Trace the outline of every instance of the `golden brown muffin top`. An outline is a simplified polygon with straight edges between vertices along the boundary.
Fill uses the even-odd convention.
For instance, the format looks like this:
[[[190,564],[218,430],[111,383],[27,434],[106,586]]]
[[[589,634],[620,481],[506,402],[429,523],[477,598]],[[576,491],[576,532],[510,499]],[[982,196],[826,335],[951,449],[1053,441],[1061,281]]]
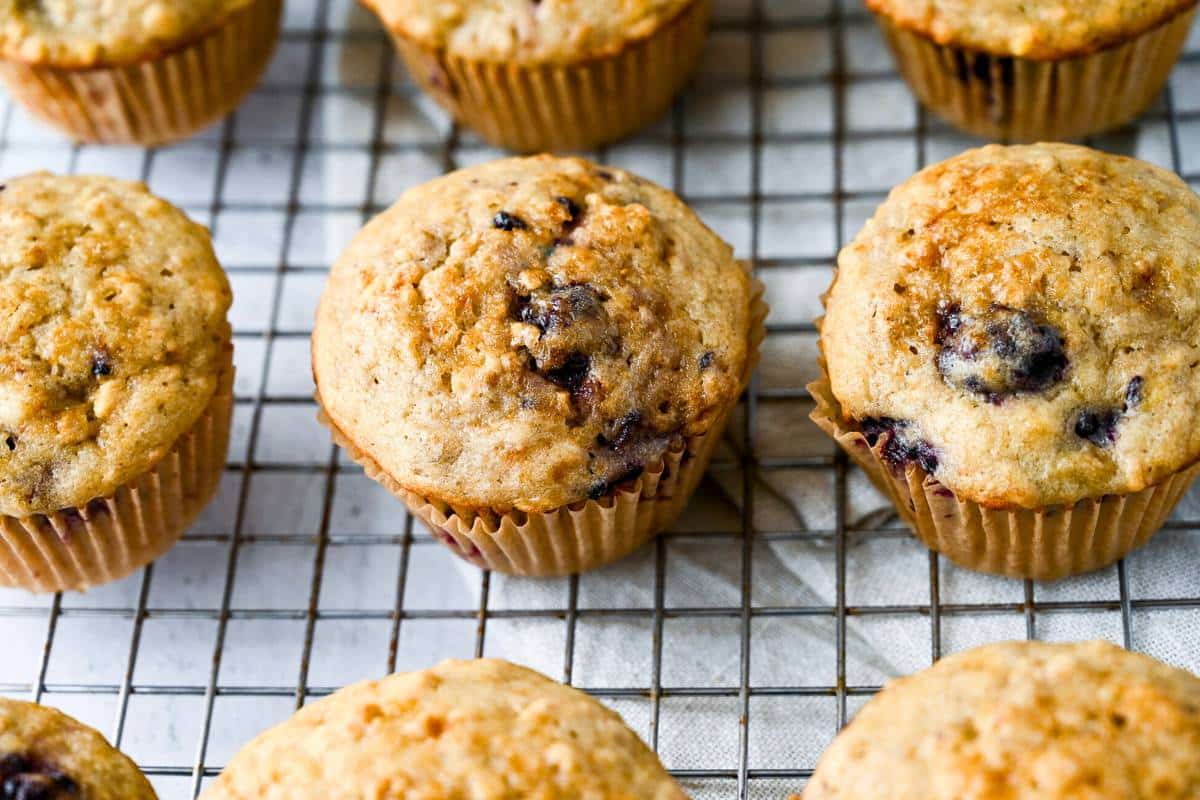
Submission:
[[[214,255],[207,230],[139,184],[101,177],[63,177],[40,173],[8,181],[0,193],[0,513],[19,516],[77,507],[112,491],[150,469],[199,418],[213,395],[228,355],[230,334],[225,315],[231,301],[230,287]]]
[[[891,682],[863,708],[822,757],[802,796],[804,800],[993,800],[1195,800],[1200,794],[1200,678],[1105,642],[1066,644],[1010,642],[977,648],[943,659],[930,669]]]
[[[403,798],[413,800],[686,800],[683,794],[650,749],[612,712],[584,693],[555,682],[531,670],[498,660],[446,661],[431,669],[355,684],[304,708],[289,720],[255,738],[235,755],[216,782],[203,795],[204,800],[356,800],[368,798]]]
[[[53,800],[156,800],[155,792],[133,762],[110,745],[101,734],[52,708],[0,697],[0,784],[12,790],[5,797]]]
[[[744,379],[749,335],[748,278],[727,247],[673,194],[633,175],[577,159],[540,156],[506,159],[456,172],[411,190],[365,227],[335,264],[321,301],[313,338],[314,366],[322,405],[335,426],[407,490],[462,508],[545,511],[605,493],[656,461],[683,437],[704,433],[736,399]]]
[[[61,67],[111,66],[150,59],[188,43],[216,29],[233,13],[255,0],[0,0],[0,57],[30,63],[46,63]]]
[[[389,29],[432,47],[442,48],[454,55],[474,60],[531,63],[547,62],[566,63],[613,54],[629,43],[648,38],[695,0],[444,0],[435,3],[424,0],[364,0]]]
[[[1037,60],[1053,60],[1083,55],[1132,39],[1195,5],[1196,0],[865,0],[867,6],[899,26],[930,38],[940,44],[977,50],[1001,56],[1015,56]]]
[[[845,421],[859,424],[870,440],[888,436],[885,454],[897,469],[916,461],[960,497],[991,506],[1037,508],[1110,494],[1132,493],[1157,483],[1200,458],[1200,432],[1195,411],[1200,398],[1200,200],[1178,177],[1156,166],[1075,146],[1046,144],[1023,147],[986,146],[928,168],[897,188],[840,257],[821,334],[831,385]]]

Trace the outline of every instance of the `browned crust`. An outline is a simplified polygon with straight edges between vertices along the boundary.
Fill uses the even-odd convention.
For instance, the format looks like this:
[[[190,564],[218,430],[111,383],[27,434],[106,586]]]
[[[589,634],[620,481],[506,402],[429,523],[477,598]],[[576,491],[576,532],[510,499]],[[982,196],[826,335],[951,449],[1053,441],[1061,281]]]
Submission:
[[[1120,46],[1149,32],[1166,25],[1179,16],[1195,8],[1200,0],[1177,0],[1176,5],[1159,17],[1131,29],[1097,40],[1076,48],[1056,48],[1044,46],[1023,54],[1017,54],[1003,48],[983,48],[975,44],[967,44],[954,37],[936,36],[927,29],[910,21],[897,20],[887,9],[888,0],[862,0],[867,8],[873,13],[887,20],[890,25],[925,39],[935,45],[975,52],[982,52],[993,56],[1017,58],[1032,61],[1058,61],[1084,57],[1101,51]]]

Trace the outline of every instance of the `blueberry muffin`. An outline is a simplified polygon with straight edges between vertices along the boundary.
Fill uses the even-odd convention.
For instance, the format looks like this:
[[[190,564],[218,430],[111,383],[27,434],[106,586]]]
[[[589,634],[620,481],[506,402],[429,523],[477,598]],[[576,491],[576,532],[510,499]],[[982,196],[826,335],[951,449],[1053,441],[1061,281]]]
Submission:
[[[822,757],[803,795],[804,800],[1039,800],[1156,798],[1160,800],[1194,800],[1200,793],[1200,678],[1104,642],[1061,644],[1010,642],[982,647],[954,655],[913,676],[892,681],[863,708]]]
[[[1195,14],[1196,0],[985,0],[967,3],[956,0],[865,0],[881,25],[903,75],[924,105],[976,136],[1015,141],[1036,141],[1081,137],[1119,126],[1141,113],[1158,95],[1182,49]]]
[[[695,69],[705,38],[712,0],[515,0],[499,3],[482,0],[451,0],[434,4],[420,0],[363,0],[390,32],[414,80],[456,118],[493,144],[523,152],[586,150],[622,138],[661,116]]]
[[[574,159],[543,156],[499,161],[459,171],[413,189],[365,227],[334,265],[319,307],[313,338],[313,365],[322,411],[338,442],[461,553],[488,567],[525,574],[564,574],[589,568],[624,554],[674,520],[700,477],[720,431],[747,381],[763,311],[746,273],[726,245],[673,194],[631,174]]]
[[[256,83],[267,65],[278,33],[283,0],[127,0],[99,3],[94,0],[0,0],[0,76],[14,98],[35,114],[78,141],[149,145],[183,139],[228,113]]]
[[[110,745],[101,734],[54,709],[29,703],[0,698],[0,798],[7,800],[156,800],[155,792],[133,762]]]
[[[818,420],[893,498],[900,513],[928,544],[969,567],[1023,577],[1053,578],[1109,564],[1152,535],[1195,476],[1200,439],[1194,412],[1200,393],[1200,200],[1177,176],[1149,164],[1067,144],[975,149],[925,170],[896,189],[839,258],[837,274],[827,298],[821,341],[828,379],[813,385]]]
[[[167,550],[215,491],[223,467],[231,414],[232,350],[226,312],[232,302],[229,285],[215,258],[207,231],[139,184],[101,177],[62,177],[41,173],[15,179],[0,187],[0,471],[0,584],[42,591],[76,589],[120,578]]]
[[[654,755],[616,714],[582,692],[557,683],[533,671],[498,660],[448,661],[430,669],[357,684],[307,706],[282,724],[258,736],[235,755],[214,784],[201,796],[206,800],[318,800],[396,797],[447,800],[466,798],[565,800],[684,800],[685,796]]]

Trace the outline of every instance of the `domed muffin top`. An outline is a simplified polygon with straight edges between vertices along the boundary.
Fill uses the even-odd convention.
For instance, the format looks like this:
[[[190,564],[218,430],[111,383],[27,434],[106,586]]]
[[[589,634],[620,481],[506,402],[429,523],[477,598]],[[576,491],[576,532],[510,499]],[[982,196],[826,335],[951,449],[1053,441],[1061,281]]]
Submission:
[[[609,55],[632,43],[649,37],[680,14],[690,4],[705,0],[447,0],[435,3],[418,0],[364,0],[389,28],[432,47],[443,48],[454,55],[475,60],[533,63],[547,62],[566,63]]]
[[[393,207],[370,222],[335,263],[318,311],[313,340],[314,367],[323,408],[335,426],[403,488],[460,508],[543,511],[601,495],[655,462],[683,437],[705,433],[733,402],[743,386],[747,363],[749,312],[748,277],[726,246],[675,195],[628,173],[575,159],[540,156],[502,160],[462,170],[406,192]]]
[[[976,50],[1000,56],[1014,56],[1037,60],[1054,60],[1084,55],[1130,39],[1193,7],[1196,0],[866,0],[867,6],[899,26],[925,36],[940,44]]]
[[[79,68],[120,65],[150,59],[188,43],[216,29],[231,15],[255,0],[35,0],[0,0],[0,57],[28,63],[45,63],[64,68]]]
[[[15,800],[154,800],[156,796],[148,781],[129,759],[110,745],[99,733],[54,709],[30,703],[0,698],[0,798]]]
[[[426,670],[353,685],[302,709],[291,719],[257,737],[236,755],[204,796],[205,800],[323,800],[334,797],[385,797],[442,800],[465,798],[564,800],[685,800],[684,796],[653,753],[614,713],[588,696],[527,669],[497,660],[448,661]]]
[[[1137,797],[1165,800],[1194,800],[1200,789],[1200,678],[1104,642],[1065,644],[1010,642],[978,648],[945,658],[928,670],[889,683],[857,716],[826,751],[804,791],[804,800],[1102,800],[1124,800]]]
[[[11,180],[0,191],[0,513],[21,516],[77,507],[109,493],[153,467],[200,417],[212,397],[229,359],[230,335],[225,315],[232,299],[228,282],[216,261],[207,231],[139,184],[101,177],[62,177],[41,173]]]
[[[884,454],[897,469],[916,462],[959,496],[988,506],[1036,508],[1109,494],[1140,491],[1200,458],[1200,430],[1193,412],[1200,398],[1200,199],[1174,174],[1142,162],[1065,144],[975,149],[925,170],[896,189],[840,257],[821,333],[831,386],[845,422],[857,423],[873,443],[886,436]]]

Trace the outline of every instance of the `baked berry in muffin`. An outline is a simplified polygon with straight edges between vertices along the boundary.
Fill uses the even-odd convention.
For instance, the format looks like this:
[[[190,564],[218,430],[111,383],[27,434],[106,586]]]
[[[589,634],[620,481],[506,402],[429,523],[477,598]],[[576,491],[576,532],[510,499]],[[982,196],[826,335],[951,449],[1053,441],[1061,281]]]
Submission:
[[[141,185],[104,177],[63,177],[40,173],[8,181],[0,190],[0,452],[0,583],[39,590],[80,588],[121,577],[167,549],[214,492],[224,464],[231,406],[232,350],[226,312],[232,300],[229,285],[214,256],[208,232]]]
[[[321,302],[313,338],[314,368],[323,412],[344,444],[417,510],[432,503],[472,523],[511,514],[515,525],[583,501],[610,498],[639,479],[661,481],[664,460],[688,458],[670,468],[672,484],[641,486],[679,501],[656,503],[662,513],[677,513],[690,489],[674,483],[703,463],[698,440],[717,434],[745,383],[752,358],[750,280],[727,246],[671,193],[625,172],[598,167],[583,160],[542,157],[504,160],[454,173],[408,192],[362,231],[335,265]],[[459,544],[489,553],[485,544],[454,535]],[[577,544],[564,532],[555,546],[575,551]]]
[[[885,465],[877,474],[922,536],[947,553],[998,571],[1054,573],[1107,564],[1150,534],[1188,483],[1200,451],[1194,408],[1200,393],[1200,236],[1200,200],[1176,175],[1142,162],[1064,144],[974,150],[927,169],[896,189],[839,259],[837,276],[827,297],[821,339],[835,421],[858,434]],[[1018,532],[1008,545],[1033,548],[1026,554],[1003,550],[998,529],[988,543],[960,533],[979,520],[980,509],[1041,511],[1090,501],[1115,503],[1118,497],[1131,513],[1112,533],[1094,540],[1078,536],[1087,508],[1059,517],[1063,531],[1031,518],[1011,522],[1039,528]],[[911,468],[938,485],[932,495],[904,478]],[[1042,546],[1059,554],[1060,563],[1033,564]],[[850,453],[865,457],[864,448],[851,445]]]
[[[101,734],[52,708],[0,697],[0,798],[7,800],[155,800],[156,796],[148,781],[129,759],[110,745]]]
[[[578,690],[563,686],[531,670],[497,660],[447,661],[430,669],[356,684],[305,707],[289,720],[257,737],[238,752],[204,796],[205,800],[324,800],[328,798],[421,798],[425,800],[452,800],[456,798],[515,798],[615,800],[681,800],[685,797],[652,752],[613,712]]]
[[[1037,800],[1157,798],[1161,800],[1192,800],[1200,794],[1200,677],[1104,642],[1069,644],[1010,642],[977,648],[943,659],[930,669],[891,682],[863,708],[822,757],[803,794],[804,800]]]

